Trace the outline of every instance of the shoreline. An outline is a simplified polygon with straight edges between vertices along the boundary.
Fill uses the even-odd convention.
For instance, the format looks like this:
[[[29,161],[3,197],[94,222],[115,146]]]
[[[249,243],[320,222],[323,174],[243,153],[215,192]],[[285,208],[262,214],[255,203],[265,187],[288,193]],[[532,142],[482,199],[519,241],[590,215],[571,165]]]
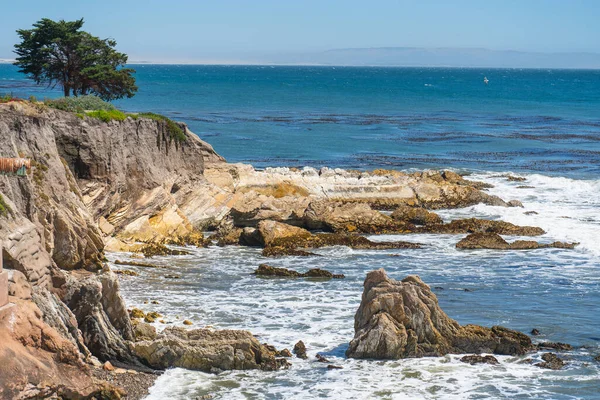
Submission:
[[[480,206],[526,213],[518,198],[502,198],[489,193],[489,183],[468,180],[452,171],[423,171],[408,173],[390,170],[358,171],[323,168],[276,168],[259,171],[246,164],[228,164],[207,144],[179,123],[186,140],[177,141],[165,134],[163,123],[141,118],[107,122],[23,104],[0,106],[0,127],[10,133],[1,144],[19,149],[35,160],[34,172],[20,184],[0,177],[0,190],[10,210],[0,227],[11,273],[11,300],[18,304],[12,316],[20,323],[17,332],[7,332],[20,352],[38,354],[51,360],[50,369],[89,365],[94,360],[116,360],[124,365],[146,364],[158,368],[183,367],[205,371],[258,369],[268,371],[289,367],[281,348],[259,343],[250,332],[206,329],[168,329],[158,332],[150,325],[158,316],[137,323],[120,296],[119,279],[105,264],[103,252],[117,249],[145,253],[149,261],[154,254],[177,257],[167,245],[191,245],[202,249],[213,246],[201,231],[211,228],[220,244],[261,249],[262,257],[297,256],[294,260],[328,260],[312,253],[327,252],[339,245],[358,251],[392,251],[410,255],[429,251],[417,242],[421,233],[473,235],[476,248],[528,252],[543,251],[552,235],[539,242],[535,238],[509,243],[500,236],[540,236],[546,233],[539,227],[471,217],[471,208]],[[154,377],[124,372],[122,383],[141,395],[141,387],[150,384]],[[398,240],[387,242],[371,241],[364,236],[385,234],[416,235],[412,244]],[[33,335],[37,326],[51,334],[53,346],[41,338],[39,343],[19,340]],[[445,220],[437,214],[439,210],[466,210],[468,217]],[[173,342],[185,344],[174,353],[157,354],[156,348],[173,349]],[[555,242],[552,247],[567,252],[575,244]],[[229,358],[219,358],[223,351],[222,345],[233,355]],[[20,365],[23,376],[34,373],[25,365]],[[194,352],[199,348],[208,352],[200,357]],[[95,382],[80,390],[90,390],[99,383]],[[6,330],[0,323],[0,335]],[[27,199],[35,202],[33,210]],[[388,215],[380,210],[395,211]],[[175,282],[182,278],[167,277]]]

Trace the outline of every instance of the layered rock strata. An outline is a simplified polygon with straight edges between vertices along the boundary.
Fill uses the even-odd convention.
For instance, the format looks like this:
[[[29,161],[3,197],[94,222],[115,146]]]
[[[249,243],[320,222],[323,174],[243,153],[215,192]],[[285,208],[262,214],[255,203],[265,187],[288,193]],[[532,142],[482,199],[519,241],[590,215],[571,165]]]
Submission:
[[[367,273],[361,304],[355,316],[355,335],[345,355],[354,358],[387,359],[396,359],[429,356],[442,356],[449,353],[488,353],[510,355],[519,355],[535,349],[529,337],[521,333],[499,326],[488,328],[475,325],[462,326],[445,314],[438,305],[437,297],[418,276],[409,276],[401,281],[396,281],[388,277],[383,269]]]

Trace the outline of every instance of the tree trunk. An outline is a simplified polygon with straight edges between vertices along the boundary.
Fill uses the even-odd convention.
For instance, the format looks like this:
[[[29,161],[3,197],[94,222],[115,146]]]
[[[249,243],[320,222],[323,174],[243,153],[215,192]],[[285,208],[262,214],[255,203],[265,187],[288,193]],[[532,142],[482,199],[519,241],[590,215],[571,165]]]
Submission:
[[[63,84],[64,95],[65,97],[69,97],[70,95],[70,89],[69,85],[65,84]]]

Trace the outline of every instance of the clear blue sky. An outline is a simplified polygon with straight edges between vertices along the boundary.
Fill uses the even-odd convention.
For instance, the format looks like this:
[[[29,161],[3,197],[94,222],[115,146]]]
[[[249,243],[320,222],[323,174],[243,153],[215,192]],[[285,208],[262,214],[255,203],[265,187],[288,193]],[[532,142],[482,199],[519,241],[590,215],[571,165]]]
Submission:
[[[600,0],[429,0],[398,1],[356,0],[223,0],[213,1],[191,0],[106,0],[98,1],[66,0],[4,0],[0,17],[0,58],[13,58],[12,47],[17,40],[15,29],[29,27],[40,18],[65,19],[86,18],[84,29],[100,37],[111,37],[117,40],[119,50],[130,54],[130,60],[171,61],[232,61],[272,54],[316,52],[335,48],[374,47],[483,47],[495,50],[513,50],[551,52],[584,51],[600,53]]]

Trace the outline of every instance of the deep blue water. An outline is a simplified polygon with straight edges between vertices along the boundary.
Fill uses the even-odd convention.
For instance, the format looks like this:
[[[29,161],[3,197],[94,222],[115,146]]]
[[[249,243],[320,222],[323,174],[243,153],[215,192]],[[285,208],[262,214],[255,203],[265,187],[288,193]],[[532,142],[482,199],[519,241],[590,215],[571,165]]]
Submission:
[[[578,178],[592,178],[600,174],[600,71],[566,70],[324,67],[302,66],[207,66],[185,65],[135,65],[139,93],[133,98],[115,102],[120,108],[130,111],[155,111],[186,122],[193,131],[213,145],[218,152],[231,162],[248,162],[258,167],[307,165],[366,169],[371,168],[435,168],[452,167],[461,169],[533,172]],[[11,64],[0,65],[0,93],[11,92],[18,96],[58,97],[61,91],[33,86]],[[484,76],[490,80],[488,86],[483,83]]]

